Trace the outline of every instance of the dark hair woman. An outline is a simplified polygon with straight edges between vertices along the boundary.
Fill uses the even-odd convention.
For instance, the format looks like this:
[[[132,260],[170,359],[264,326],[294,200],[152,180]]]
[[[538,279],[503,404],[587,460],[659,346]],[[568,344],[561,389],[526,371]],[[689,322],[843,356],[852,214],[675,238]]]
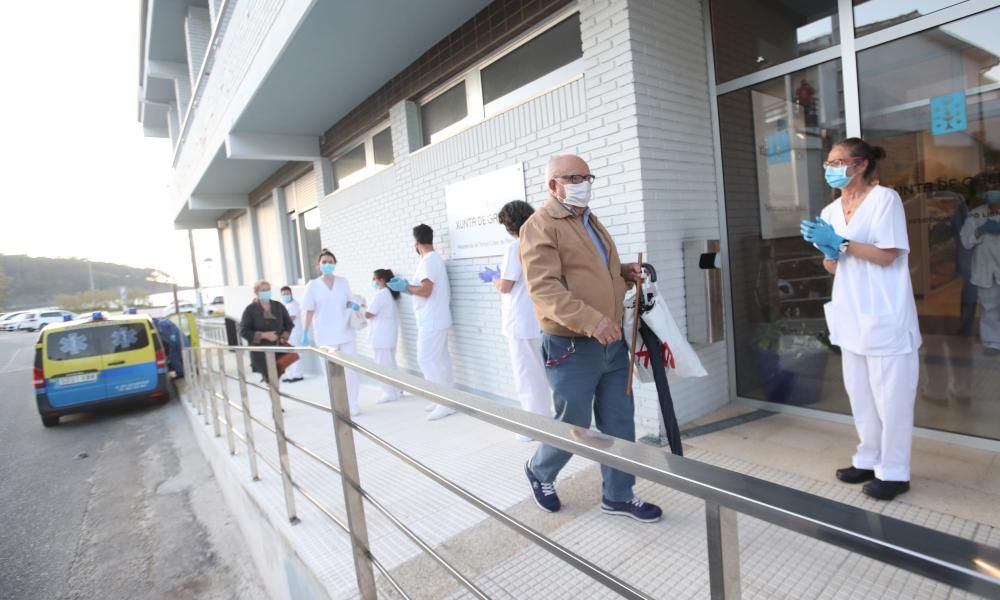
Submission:
[[[860,441],[850,467],[839,469],[836,474],[841,481],[854,484],[868,481],[862,491],[873,498],[888,500],[909,489],[912,430],[919,369],[918,351],[921,341],[907,255],[909,251],[906,217],[901,199],[894,190],[877,184],[878,162],[885,157],[885,151],[858,138],[849,138],[833,147],[824,163],[826,183],[841,192],[839,198],[824,208],[819,219],[802,222],[803,238],[824,252],[826,270],[835,276],[830,300],[824,308],[831,341],[841,348],[843,377]]]
[[[400,296],[399,292],[389,289],[386,284],[395,277],[391,268],[376,269],[373,274],[372,285],[376,293],[365,314],[371,325],[369,339],[376,361],[380,366],[396,370],[395,359],[399,324],[397,303],[395,301]],[[381,384],[383,392],[381,398],[376,402],[381,403],[394,401],[402,397],[403,391],[388,384]]]
[[[287,343],[293,328],[293,323],[284,305],[280,302],[272,301],[270,283],[266,281],[258,281],[253,287],[255,298],[244,310],[240,323],[240,335],[252,346],[275,346]],[[250,352],[251,371],[262,375],[262,382],[269,382],[265,354],[261,352]]]
[[[554,413],[551,391],[547,379],[541,351],[540,329],[524,279],[520,257],[520,230],[534,213],[532,206],[526,202],[517,200],[506,203],[498,213],[498,220],[512,238],[504,254],[501,269],[494,282],[495,288],[501,295],[501,317],[502,333],[507,339],[516,394],[524,410],[549,417]],[[525,436],[517,434],[516,438],[522,441],[531,441]]]

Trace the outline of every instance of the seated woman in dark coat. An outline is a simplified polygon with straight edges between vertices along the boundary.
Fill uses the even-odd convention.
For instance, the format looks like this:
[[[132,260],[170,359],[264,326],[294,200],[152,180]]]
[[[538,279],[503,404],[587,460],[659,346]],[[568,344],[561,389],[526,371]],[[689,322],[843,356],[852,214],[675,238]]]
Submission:
[[[240,335],[252,346],[273,346],[286,344],[293,328],[293,323],[283,303],[271,301],[271,287],[268,281],[258,281],[254,286],[255,299],[244,310],[240,324]],[[268,381],[265,353],[259,352],[251,352],[251,370],[262,375],[262,382]]]

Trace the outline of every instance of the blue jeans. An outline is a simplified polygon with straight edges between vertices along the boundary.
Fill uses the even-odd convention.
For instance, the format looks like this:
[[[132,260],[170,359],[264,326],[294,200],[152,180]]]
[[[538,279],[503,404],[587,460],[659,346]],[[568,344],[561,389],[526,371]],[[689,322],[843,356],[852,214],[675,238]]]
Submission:
[[[591,337],[567,337],[543,333],[542,348],[544,360],[559,360],[575,342],[575,351],[560,364],[546,367],[546,374],[552,389],[556,420],[589,429],[593,413],[596,418],[597,429],[608,435],[629,441],[635,440],[634,407],[633,397],[626,393],[629,354],[625,342],[619,341],[606,346]],[[558,474],[573,455],[569,452],[546,445],[541,445],[530,460],[529,469],[542,482],[554,482]],[[630,474],[602,465],[604,499],[617,502],[628,501],[633,497],[634,476]]]

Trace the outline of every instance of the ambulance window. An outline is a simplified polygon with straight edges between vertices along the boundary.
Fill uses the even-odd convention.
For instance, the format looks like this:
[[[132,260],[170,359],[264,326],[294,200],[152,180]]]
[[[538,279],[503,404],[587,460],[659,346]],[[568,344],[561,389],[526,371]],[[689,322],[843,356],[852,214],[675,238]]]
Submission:
[[[103,335],[104,339],[105,353],[116,353],[140,349],[146,347],[149,343],[149,339],[145,325],[138,323],[126,323],[102,328],[104,331]]]
[[[84,328],[48,333],[46,341],[47,356],[49,360],[58,361],[79,359],[101,355],[98,330],[103,328]]]

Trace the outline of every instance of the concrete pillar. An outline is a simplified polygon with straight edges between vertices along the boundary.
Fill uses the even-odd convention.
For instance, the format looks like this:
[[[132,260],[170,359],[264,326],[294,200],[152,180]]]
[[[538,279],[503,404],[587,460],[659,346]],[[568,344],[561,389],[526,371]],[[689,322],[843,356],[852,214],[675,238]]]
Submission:
[[[229,285],[229,280],[227,256],[227,252],[225,245],[223,231],[223,227],[218,227],[217,230],[219,249],[219,257],[223,282],[224,287]]]
[[[283,187],[275,187],[272,192],[272,196],[278,221],[278,239],[283,257],[283,261],[284,281],[290,283],[295,281],[294,259],[295,251],[292,247],[292,242],[293,238],[290,231],[285,190]]]
[[[254,261],[255,271],[254,279],[259,280],[263,278],[263,267],[262,254],[260,244],[260,233],[256,207],[252,206],[247,209],[247,214],[250,222],[251,238],[253,247],[249,259]]]

